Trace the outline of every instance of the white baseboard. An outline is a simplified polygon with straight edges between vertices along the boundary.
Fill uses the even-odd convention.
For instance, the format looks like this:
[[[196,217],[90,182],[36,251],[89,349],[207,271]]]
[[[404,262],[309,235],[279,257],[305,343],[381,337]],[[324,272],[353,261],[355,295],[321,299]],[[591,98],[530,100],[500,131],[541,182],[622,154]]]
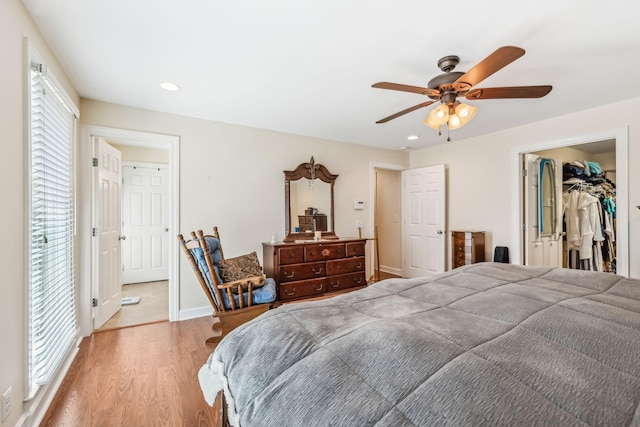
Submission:
[[[398,276],[402,276],[402,270],[400,269],[381,265],[380,267],[380,271],[383,272],[396,275]]]
[[[213,308],[209,305],[210,306],[205,306],[188,309],[180,310],[178,314],[178,320],[186,320],[200,317],[211,316],[213,315]]]

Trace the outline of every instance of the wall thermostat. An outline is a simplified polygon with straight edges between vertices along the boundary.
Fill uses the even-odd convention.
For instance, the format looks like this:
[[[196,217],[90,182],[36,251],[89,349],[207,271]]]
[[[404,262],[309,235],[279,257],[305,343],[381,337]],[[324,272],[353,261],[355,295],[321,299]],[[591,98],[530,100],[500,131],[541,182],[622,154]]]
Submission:
[[[364,208],[364,203],[365,202],[356,200],[353,204],[353,209],[356,210],[363,210]]]

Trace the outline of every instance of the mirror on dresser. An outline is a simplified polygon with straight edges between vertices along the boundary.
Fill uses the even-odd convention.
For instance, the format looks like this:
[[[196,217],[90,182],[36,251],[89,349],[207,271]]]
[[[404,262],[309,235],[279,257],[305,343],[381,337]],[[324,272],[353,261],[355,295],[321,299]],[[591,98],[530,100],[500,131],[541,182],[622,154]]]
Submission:
[[[313,240],[317,231],[323,239],[336,238],[334,226],[334,186],[338,175],[333,174],[324,166],[316,163],[312,156],[309,162],[298,165],[294,170],[284,171],[285,179],[285,242],[290,242],[298,240]]]

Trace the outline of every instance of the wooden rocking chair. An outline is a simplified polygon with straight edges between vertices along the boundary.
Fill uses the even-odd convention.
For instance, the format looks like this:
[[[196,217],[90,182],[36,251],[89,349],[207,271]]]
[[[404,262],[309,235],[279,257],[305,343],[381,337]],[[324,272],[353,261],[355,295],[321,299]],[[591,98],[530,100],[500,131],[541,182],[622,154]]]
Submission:
[[[212,328],[217,334],[207,339],[206,344],[211,347],[216,344],[227,334],[235,328],[269,310],[275,298],[275,281],[262,275],[227,282],[223,282],[219,273],[219,263],[225,259],[220,241],[218,229],[214,227],[214,235],[206,235],[200,230],[191,233],[191,239],[186,241],[181,233],[177,236],[193,270],[199,282],[213,307],[213,315],[218,321],[213,324]],[[262,288],[256,285],[266,281]]]

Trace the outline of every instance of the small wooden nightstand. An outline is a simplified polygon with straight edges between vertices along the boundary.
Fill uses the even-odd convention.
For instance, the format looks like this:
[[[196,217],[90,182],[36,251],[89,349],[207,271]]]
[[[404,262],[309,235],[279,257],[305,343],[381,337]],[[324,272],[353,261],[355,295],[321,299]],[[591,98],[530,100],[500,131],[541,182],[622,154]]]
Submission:
[[[452,231],[452,269],[466,265],[485,261],[485,231]]]

